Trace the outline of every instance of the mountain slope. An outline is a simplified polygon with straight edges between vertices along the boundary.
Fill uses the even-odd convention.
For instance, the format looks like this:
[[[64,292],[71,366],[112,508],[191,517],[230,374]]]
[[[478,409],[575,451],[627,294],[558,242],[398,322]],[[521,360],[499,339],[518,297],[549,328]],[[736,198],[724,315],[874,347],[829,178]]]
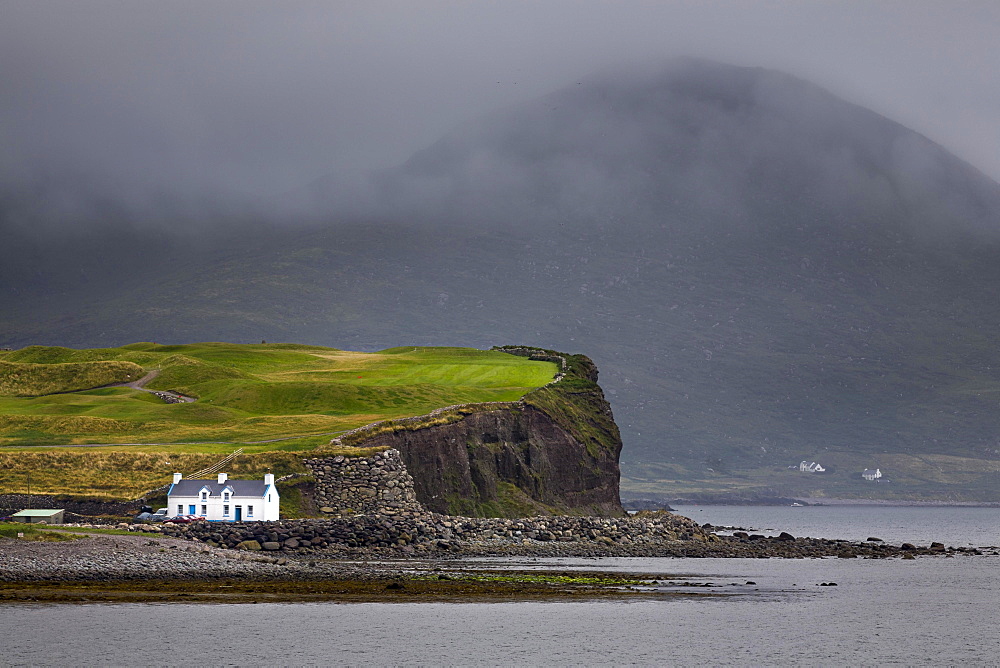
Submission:
[[[406,343],[485,346],[514,340],[561,350],[584,349],[597,361],[623,434],[623,488],[647,491],[751,489],[838,495],[998,499],[1000,355],[991,339],[1000,322],[1000,187],[919,134],[784,74],[684,59],[660,68],[595,77],[523,106],[471,123],[375,179],[380,200],[369,219],[338,219],[314,228],[251,227],[204,237],[174,237],[119,224],[80,243],[48,239],[42,247],[23,232],[4,261],[3,336],[12,344],[109,345],[134,340],[296,340],[340,347],[373,349]],[[818,460],[830,471],[826,476],[794,475],[786,469],[803,459]],[[876,486],[860,483],[860,470],[880,465],[892,482]]]

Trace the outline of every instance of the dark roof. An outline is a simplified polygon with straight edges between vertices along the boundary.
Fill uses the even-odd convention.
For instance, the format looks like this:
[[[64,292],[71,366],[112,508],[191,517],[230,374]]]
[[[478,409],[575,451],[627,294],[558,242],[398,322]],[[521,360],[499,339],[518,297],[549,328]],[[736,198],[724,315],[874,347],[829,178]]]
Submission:
[[[249,497],[263,497],[268,486],[261,480],[244,480],[230,479],[220,485],[216,479],[183,479],[169,489],[168,496],[174,494],[184,496],[196,496],[202,488],[208,488],[211,496],[221,496],[222,490],[228,487],[232,488],[234,496]]]

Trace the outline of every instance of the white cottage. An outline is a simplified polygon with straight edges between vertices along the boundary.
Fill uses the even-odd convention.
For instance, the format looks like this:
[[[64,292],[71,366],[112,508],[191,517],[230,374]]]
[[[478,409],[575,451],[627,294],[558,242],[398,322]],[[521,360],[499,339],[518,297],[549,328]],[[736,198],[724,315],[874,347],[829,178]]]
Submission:
[[[175,473],[168,494],[168,516],[195,515],[210,521],[271,521],[279,519],[279,496],[272,474],[265,474],[262,480],[230,480],[227,473],[219,473],[216,480],[206,479],[182,479],[182,473]]]
[[[866,480],[870,481],[874,481],[883,476],[879,468],[873,469],[865,469],[862,473],[862,477]]]

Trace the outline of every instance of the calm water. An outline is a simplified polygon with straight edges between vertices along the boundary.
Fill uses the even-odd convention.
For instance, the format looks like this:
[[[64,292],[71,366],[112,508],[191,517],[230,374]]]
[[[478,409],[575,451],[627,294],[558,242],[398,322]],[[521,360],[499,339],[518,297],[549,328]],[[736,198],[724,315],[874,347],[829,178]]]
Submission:
[[[574,559],[502,561],[482,560],[483,566],[611,570],[681,575],[718,585],[719,597],[634,602],[461,604],[55,605],[0,606],[0,664],[83,665],[383,665],[387,664],[540,665],[885,665],[957,665],[994,666],[1000,664],[1000,557],[930,557],[913,560]],[[835,537],[877,536],[923,543],[942,538],[956,522],[983,527],[981,536],[997,535],[996,509],[882,508],[880,530],[872,531],[867,514],[841,515],[843,508],[787,513],[800,524],[784,523],[786,508],[706,507],[696,510],[700,521]],[[835,527],[850,526],[850,517],[863,518],[866,524],[836,535],[819,525],[826,515]],[[890,533],[904,517],[916,524]],[[820,582],[836,582],[838,587],[818,587]]]
[[[951,546],[1000,546],[1000,508],[938,507],[904,507],[832,505],[799,507],[783,506],[678,506],[676,512],[699,522],[722,526],[740,526],[767,535],[788,531],[794,535],[862,541],[869,537],[877,537],[894,544],[906,542],[925,545],[935,541]]]

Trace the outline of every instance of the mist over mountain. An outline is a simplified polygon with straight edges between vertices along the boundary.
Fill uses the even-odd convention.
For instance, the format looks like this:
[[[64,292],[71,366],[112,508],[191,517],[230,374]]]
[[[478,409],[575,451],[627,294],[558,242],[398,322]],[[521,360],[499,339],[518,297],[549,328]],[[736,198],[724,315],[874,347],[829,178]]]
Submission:
[[[301,225],[278,224],[267,210],[194,213],[179,207],[175,222],[158,210],[154,223],[106,198],[70,211],[41,213],[18,191],[0,201],[0,227],[7,241],[0,250],[0,344],[116,345],[133,341],[288,340],[362,350],[409,344],[485,346],[517,342],[589,354],[597,363],[623,433],[624,488],[639,491],[747,489],[805,493],[997,500],[1000,478],[1000,354],[993,341],[1000,319],[1000,186],[924,137],[804,81],[776,72],[688,59],[600,74],[538,99],[470,122],[394,168],[380,172],[363,189],[334,178],[307,188],[330,214]],[[786,469],[804,459],[821,461],[831,474],[790,477]],[[865,488],[859,470],[879,465],[893,483]]]
[[[411,214],[421,201],[432,215],[469,222],[490,221],[502,226],[535,228],[540,221],[607,230],[623,227],[657,227],[675,232],[700,231],[757,234],[801,228],[864,228],[865,233],[946,236],[996,232],[998,193],[995,184],[924,137],[874,113],[841,100],[819,88],[785,74],[756,68],[727,67],[696,59],[681,59],[653,68],[635,68],[594,77],[527,104],[468,125],[415,155],[399,168],[383,173],[378,183],[382,199]]]

